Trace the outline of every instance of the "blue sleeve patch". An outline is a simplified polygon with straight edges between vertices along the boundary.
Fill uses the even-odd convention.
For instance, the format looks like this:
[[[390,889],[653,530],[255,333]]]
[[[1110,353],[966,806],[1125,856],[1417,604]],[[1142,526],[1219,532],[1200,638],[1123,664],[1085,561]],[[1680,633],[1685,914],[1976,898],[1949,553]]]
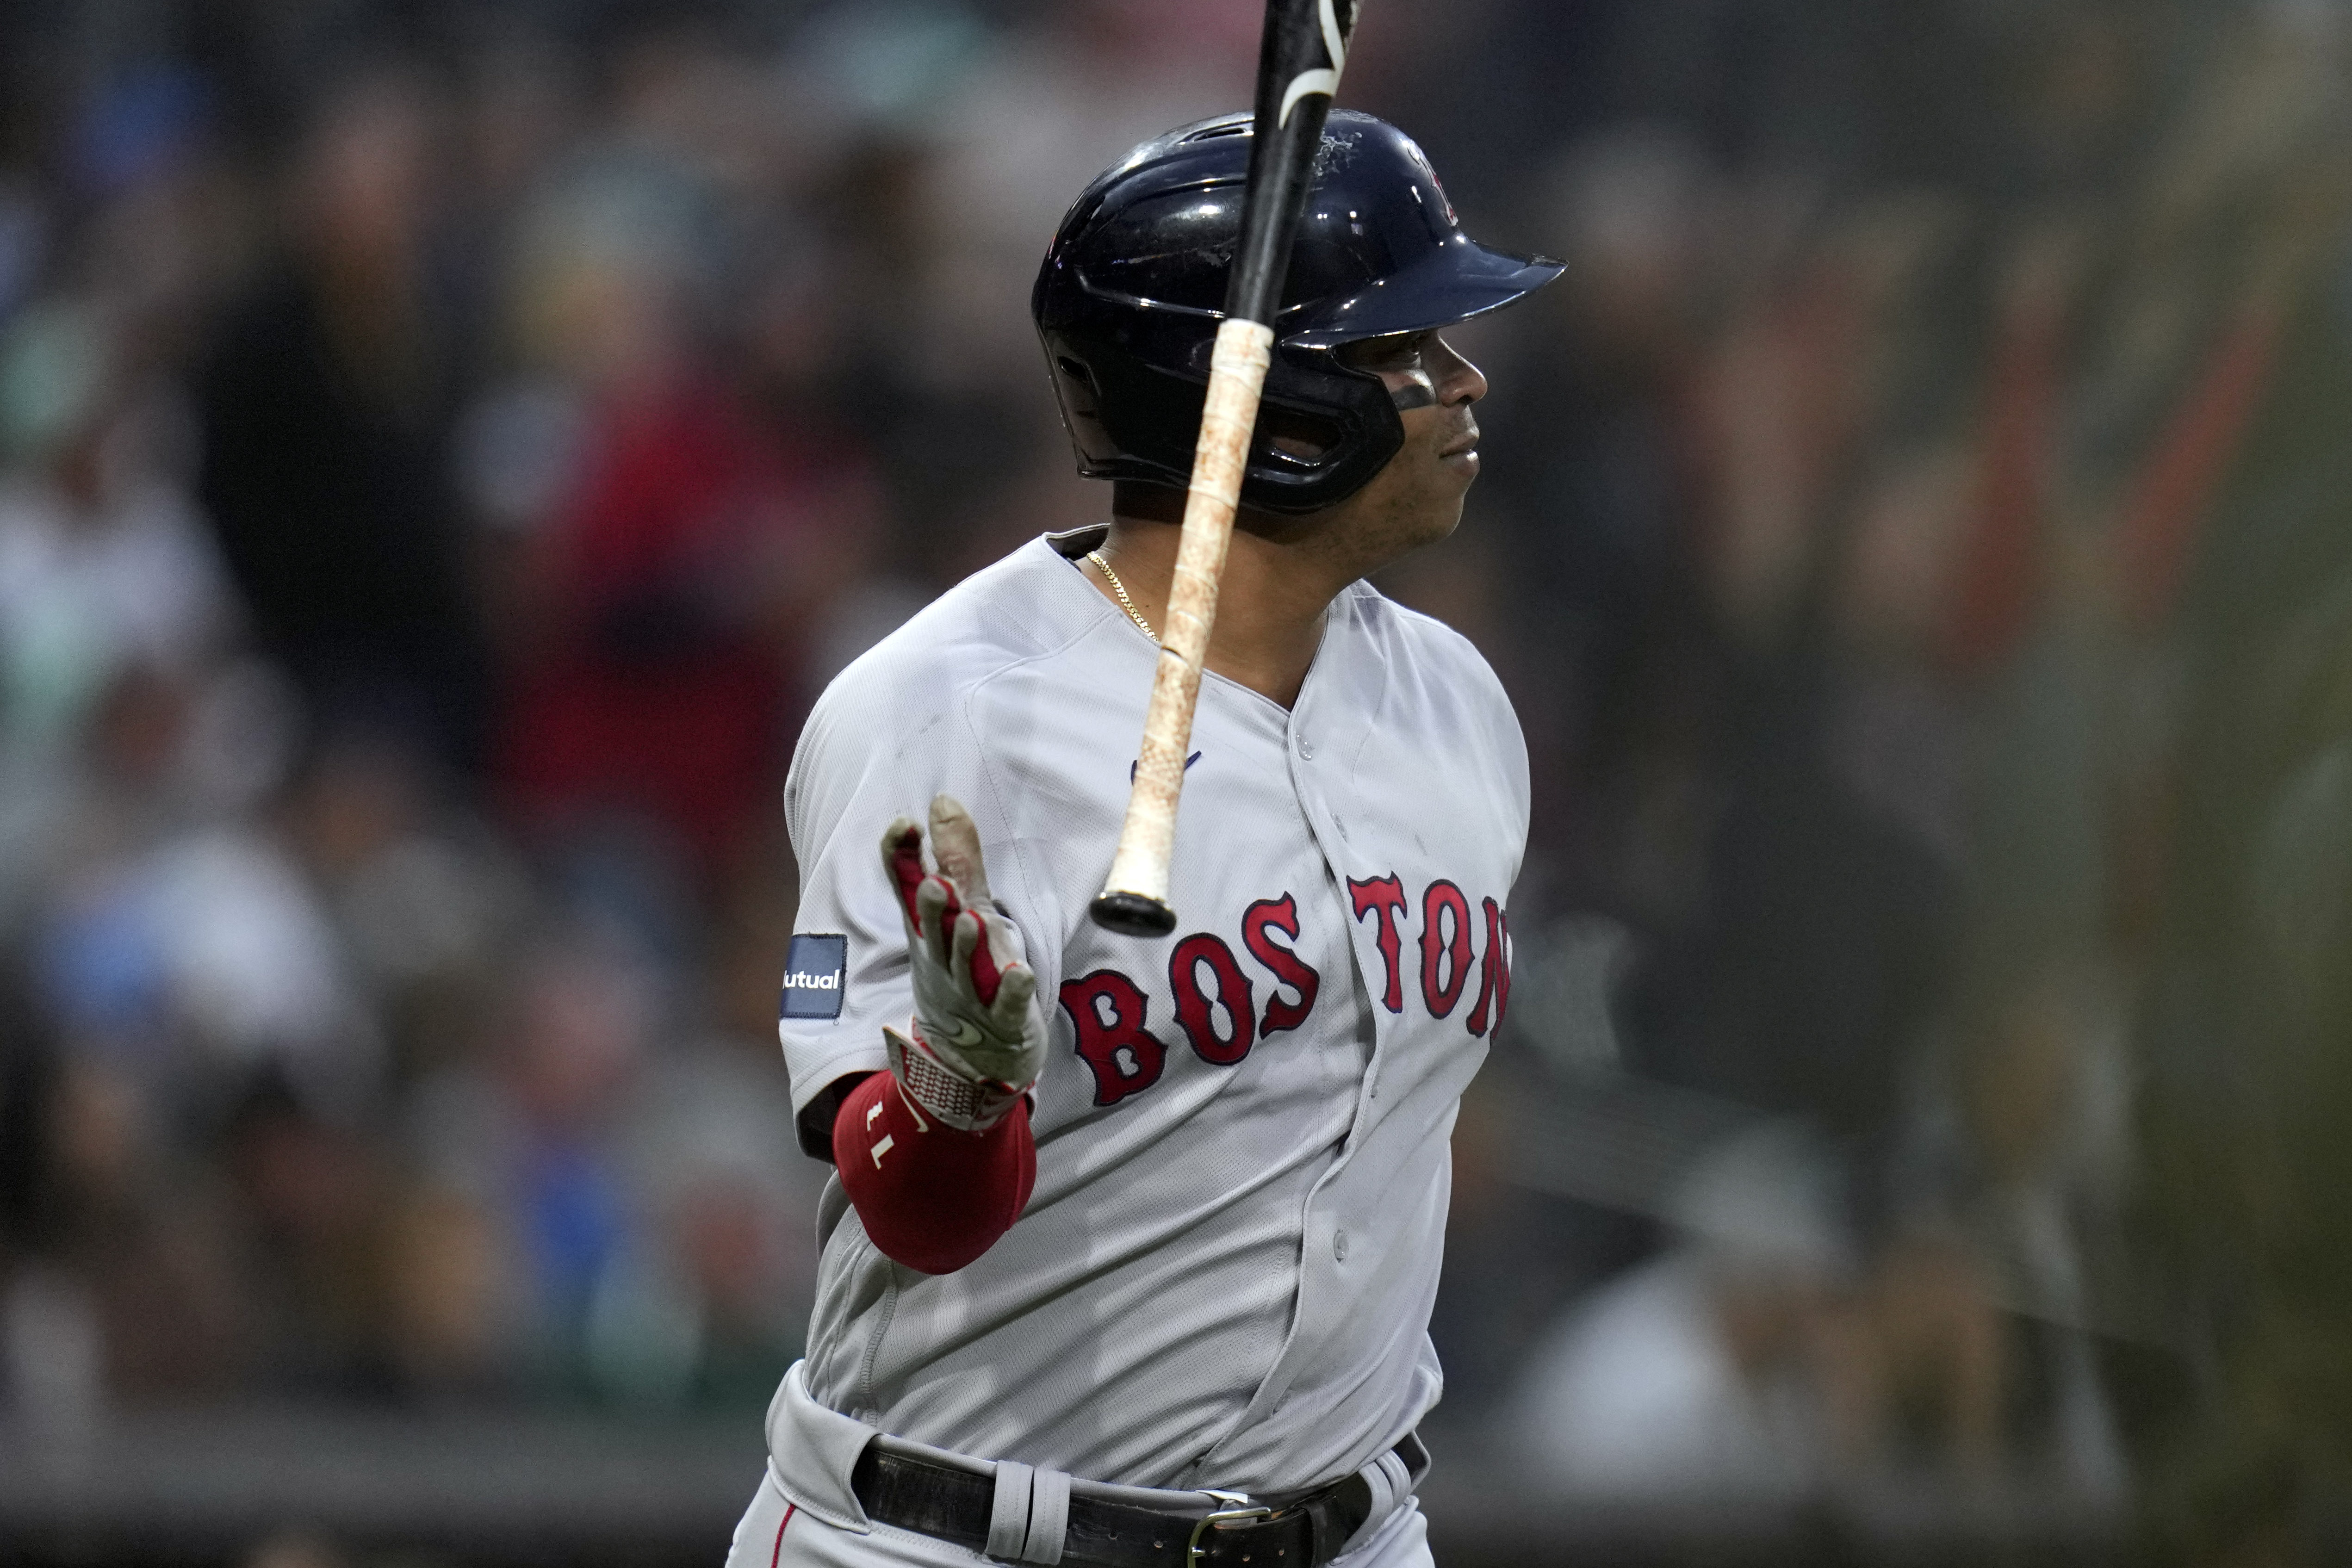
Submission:
[[[842,1008],[846,954],[846,936],[839,934],[795,934],[791,943],[782,989],[780,1018],[783,1019],[837,1019]]]

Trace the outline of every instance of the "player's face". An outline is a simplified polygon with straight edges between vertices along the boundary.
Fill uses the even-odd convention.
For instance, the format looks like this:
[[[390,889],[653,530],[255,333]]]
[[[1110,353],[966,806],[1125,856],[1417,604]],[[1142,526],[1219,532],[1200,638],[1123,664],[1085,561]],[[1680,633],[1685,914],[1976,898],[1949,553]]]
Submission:
[[[1483,374],[1433,330],[1364,340],[1339,350],[1343,362],[1378,375],[1395,399],[1405,436],[1400,450],[1372,480],[1337,509],[1347,515],[1346,530],[1367,554],[1385,560],[1449,535],[1459,524],[1465,492],[1479,472],[1478,427],[1470,410],[1488,389]]]

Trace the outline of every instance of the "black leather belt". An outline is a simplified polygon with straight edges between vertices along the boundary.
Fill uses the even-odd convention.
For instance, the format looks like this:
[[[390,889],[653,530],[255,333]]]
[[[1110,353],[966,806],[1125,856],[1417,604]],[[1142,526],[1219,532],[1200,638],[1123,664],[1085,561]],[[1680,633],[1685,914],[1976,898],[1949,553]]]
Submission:
[[[1095,1568],[1319,1568],[1334,1560],[1370,1514],[1372,1490],[1359,1474],[1323,1488],[1276,1499],[1223,1499],[1206,1492],[1168,1494],[1173,1501],[1197,1498],[1198,1508],[1154,1509],[1091,1495],[1085,1482],[1076,1483],[1069,1495],[1060,1562]],[[984,1552],[988,1543],[996,1483],[988,1476],[885,1448],[877,1442],[867,1445],[853,1470],[852,1488],[870,1519]],[[1427,1469],[1427,1451],[1409,1434],[1395,1450],[1415,1479]]]

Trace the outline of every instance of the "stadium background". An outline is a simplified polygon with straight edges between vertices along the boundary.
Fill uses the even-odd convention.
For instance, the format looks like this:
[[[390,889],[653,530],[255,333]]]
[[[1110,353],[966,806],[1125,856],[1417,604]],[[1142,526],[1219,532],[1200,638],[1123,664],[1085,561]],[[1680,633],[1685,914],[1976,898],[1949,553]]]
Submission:
[[[829,675],[936,591],[1035,532],[1098,517],[1106,495],[1073,478],[1024,312],[1029,277],[1066,199],[1135,141],[1244,96],[1258,19],[1248,0],[905,0],[723,3],[7,0],[0,41],[0,1558],[30,1563],[238,1563],[262,1568],[717,1560],[759,1468],[758,1413],[804,1330],[816,1169],[793,1154],[772,1016],[794,883],[775,801],[798,720]],[[1571,259],[1559,288],[1459,338],[1492,377],[1487,467],[1461,532],[1381,585],[1466,631],[1504,674],[1528,733],[1537,793],[1510,1022],[1460,1122],[1429,1509],[1447,1563],[2329,1562],[2345,1551],[2352,1381],[2352,343],[2346,8],[2338,0],[1373,0],[1344,95],[1414,132],[1482,238]]]

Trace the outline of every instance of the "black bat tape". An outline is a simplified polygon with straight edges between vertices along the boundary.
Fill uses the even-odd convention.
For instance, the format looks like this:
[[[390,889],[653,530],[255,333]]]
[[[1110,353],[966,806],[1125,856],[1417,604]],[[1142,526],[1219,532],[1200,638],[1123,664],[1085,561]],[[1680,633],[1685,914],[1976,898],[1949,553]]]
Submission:
[[[1280,287],[1322,130],[1357,18],[1357,0],[1268,0],[1255,109],[1255,118],[1241,242],[1229,282],[1225,314],[1234,319],[1270,325],[1279,303]]]

